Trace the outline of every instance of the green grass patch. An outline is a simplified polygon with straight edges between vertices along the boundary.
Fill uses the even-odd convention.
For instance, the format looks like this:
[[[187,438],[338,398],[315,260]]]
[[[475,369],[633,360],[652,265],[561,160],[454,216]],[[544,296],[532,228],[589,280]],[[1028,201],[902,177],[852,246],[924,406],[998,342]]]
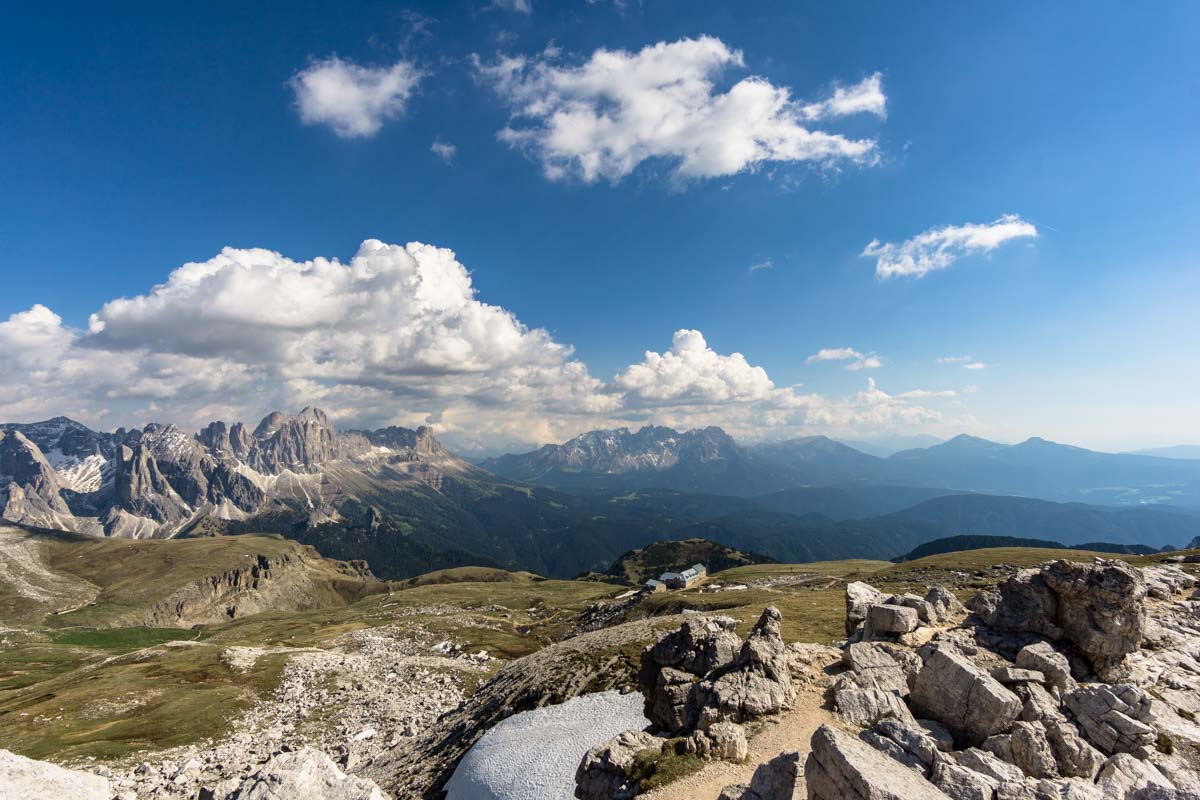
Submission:
[[[647,748],[635,754],[630,770],[631,782],[636,782],[641,792],[647,792],[662,787],[700,771],[704,766],[704,760],[697,755],[677,752],[676,741],[672,740],[665,743],[661,748]]]
[[[132,627],[128,628],[98,629],[83,628],[61,629],[49,633],[50,640],[56,644],[88,648],[118,655],[176,640],[200,640],[203,636],[203,631],[171,628]]]

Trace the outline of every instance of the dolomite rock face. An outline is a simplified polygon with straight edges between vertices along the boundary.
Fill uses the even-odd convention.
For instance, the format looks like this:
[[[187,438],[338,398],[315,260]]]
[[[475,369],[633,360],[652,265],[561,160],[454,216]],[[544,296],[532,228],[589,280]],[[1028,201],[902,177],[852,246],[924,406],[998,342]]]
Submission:
[[[4,750],[0,750],[0,797],[24,800],[96,800],[109,800],[111,795],[108,779],[86,772],[66,769],[47,762],[29,759]]]
[[[55,529],[128,538],[170,537],[200,519],[243,520],[261,513],[300,505],[310,509],[310,520],[320,523],[335,519],[346,500],[367,498],[411,483],[438,487],[446,476],[485,474],[447,451],[428,428],[408,429],[392,427],[371,431],[337,431],[323,410],[307,407],[295,415],[272,411],[251,431],[241,423],[212,422],[193,435],[173,425],[149,424],[141,429],[99,433],[63,417],[32,424],[0,425],[0,519]]]
[[[0,519],[34,526],[54,528],[73,523],[71,511],[63,497],[62,493],[66,486],[36,444],[20,431],[0,429]]]
[[[985,624],[996,630],[1040,635],[1052,641],[1065,639],[1078,648],[1101,678],[1118,676],[1127,655],[1139,649],[1146,631],[1146,581],[1141,571],[1116,560],[1093,564],[1059,561],[1039,570],[1023,570],[999,586],[997,591],[981,597],[975,609]]]

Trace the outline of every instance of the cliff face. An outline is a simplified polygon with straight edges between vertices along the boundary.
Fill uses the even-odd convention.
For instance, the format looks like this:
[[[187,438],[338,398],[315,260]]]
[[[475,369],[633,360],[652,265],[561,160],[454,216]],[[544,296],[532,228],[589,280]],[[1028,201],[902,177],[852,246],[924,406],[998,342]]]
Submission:
[[[294,416],[272,411],[251,432],[241,423],[212,422],[193,436],[173,425],[151,424],[140,430],[98,433],[63,417],[28,425],[0,425],[0,519],[52,528],[131,538],[170,537],[205,517],[239,521],[272,510],[299,510],[319,522],[335,519],[346,500],[365,500],[418,484],[438,489],[446,475],[478,475],[478,470],[447,451],[428,428],[338,432],[322,410],[308,407]]]
[[[236,536],[154,541],[134,541],[30,529],[0,523],[0,604],[6,624],[55,625],[61,624],[91,627],[191,627],[198,624],[215,624],[266,611],[297,611],[346,605],[386,588],[362,562],[347,562],[323,558],[311,547],[275,536]]]
[[[64,485],[55,471],[36,444],[18,430],[0,430],[0,516],[11,521],[49,527],[58,527],[70,518],[71,512],[62,496]]]
[[[364,564],[324,560],[309,547],[298,547],[295,552],[274,556],[258,555],[242,566],[211,575],[181,587],[146,609],[124,616],[115,622],[114,626],[189,627],[201,624],[216,624],[267,611],[301,611],[344,604],[358,599],[381,587]]]

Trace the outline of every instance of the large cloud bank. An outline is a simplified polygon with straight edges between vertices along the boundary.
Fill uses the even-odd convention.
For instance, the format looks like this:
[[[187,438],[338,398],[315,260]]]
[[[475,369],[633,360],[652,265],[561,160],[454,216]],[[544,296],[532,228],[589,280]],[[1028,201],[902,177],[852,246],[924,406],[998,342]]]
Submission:
[[[851,397],[831,398],[776,385],[765,370],[740,354],[714,351],[699,330],[678,330],[666,352],[650,351],[607,381],[593,376],[586,365],[543,329],[527,327],[509,311],[478,299],[469,272],[450,250],[416,242],[401,246],[368,239],[347,263],[327,257],[298,262],[270,250],[227,248],[210,260],[182,265],[144,294],[110,300],[89,318],[86,330],[72,328],[50,309],[40,304],[0,321],[0,373],[11,390],[0,399],[0,420],[30,420],[63,413],[106,428],[155,420],[197,425],[215,418],[252,420],[267,410],[317,404],[327,408],[342,425],[431,424],[461,448],[485,448],[558,441],[592,427],[649,422],[687,427],[716,424],[748,438],[812,432],[850,432],[937,423],[945,419],[928,401],[947,399],[947,394],[919,391],[888,395],[873,383]]]

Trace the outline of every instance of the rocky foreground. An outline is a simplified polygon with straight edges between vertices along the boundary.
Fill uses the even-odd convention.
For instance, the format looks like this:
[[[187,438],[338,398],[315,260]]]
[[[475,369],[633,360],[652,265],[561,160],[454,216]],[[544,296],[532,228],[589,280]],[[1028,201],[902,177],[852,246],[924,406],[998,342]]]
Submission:
[[[847,640],[825,665],[830,678],[827,699],[839,723],[821,725],[810,739],[760,765],[749,782],[725,787],[719,800],[1101,800],[1181,800],[1200,796],[1200,603],[1192,599],[1197,580],[1170,564],[1139,570],[1116,560],[1083,564],[1059,561],[1038,569],[1021,571],[963,607],[950,592],[935,586],[925,595],[887,595],[864,583],[851,583],[846,591]],[[580,764],[575,797],[587,800],[636,797],[646,758],[670,752],[690,751],[712,759],[745,759],[745,724],[767,718],[789,705],[792,691],[775,609],[767,609],[745,643],[718,620],[690,622],[642,653],[642,684],[651,730],[628,732],[588,753]]]
[[[506,665],[466,698],[460,677],[487,669],[479,659],[427,638],[380,628],[349,633],[331,650],[294,652],[279,691],[218,742],[157,755],[147,763],[78,772],[0,752],[0,787],[15,787],[19,798],[234,800],[302,798],[349,800],[437,796],[454,764],[489,727],[515,712],[610,688],[633,690],[622,654],[635,642],[653,641],[634,658],[648,729],[626,731],[584,754],[576,773],[576,798],[627,800],[647,791],[649,775],[678,760],[731,765],[742,782],[696,790],[666,786],[652,796],[742,800],[1100,800],[1200,800],[1200,615],[1195,578],[1170,563],[1139,569],[1117,560],[1087,563],[1059,561],[1015,573],[962,605],[953,593],[936,585],[923,594],[888,594],[858,581],[846,586],[846,640],[837,648],[784,642],[780,611],[767,607],[744,639],[735,632],[735,620],[713,615],[662,617],[585,632]],[[775,721],[810,712],[832,721],[813,720],[795,740],[759,736]],[[268,654],[251,648],[229,648],[224,657],[234,666]],[[777,743],[769,753],[758,750],[767,739]]]

